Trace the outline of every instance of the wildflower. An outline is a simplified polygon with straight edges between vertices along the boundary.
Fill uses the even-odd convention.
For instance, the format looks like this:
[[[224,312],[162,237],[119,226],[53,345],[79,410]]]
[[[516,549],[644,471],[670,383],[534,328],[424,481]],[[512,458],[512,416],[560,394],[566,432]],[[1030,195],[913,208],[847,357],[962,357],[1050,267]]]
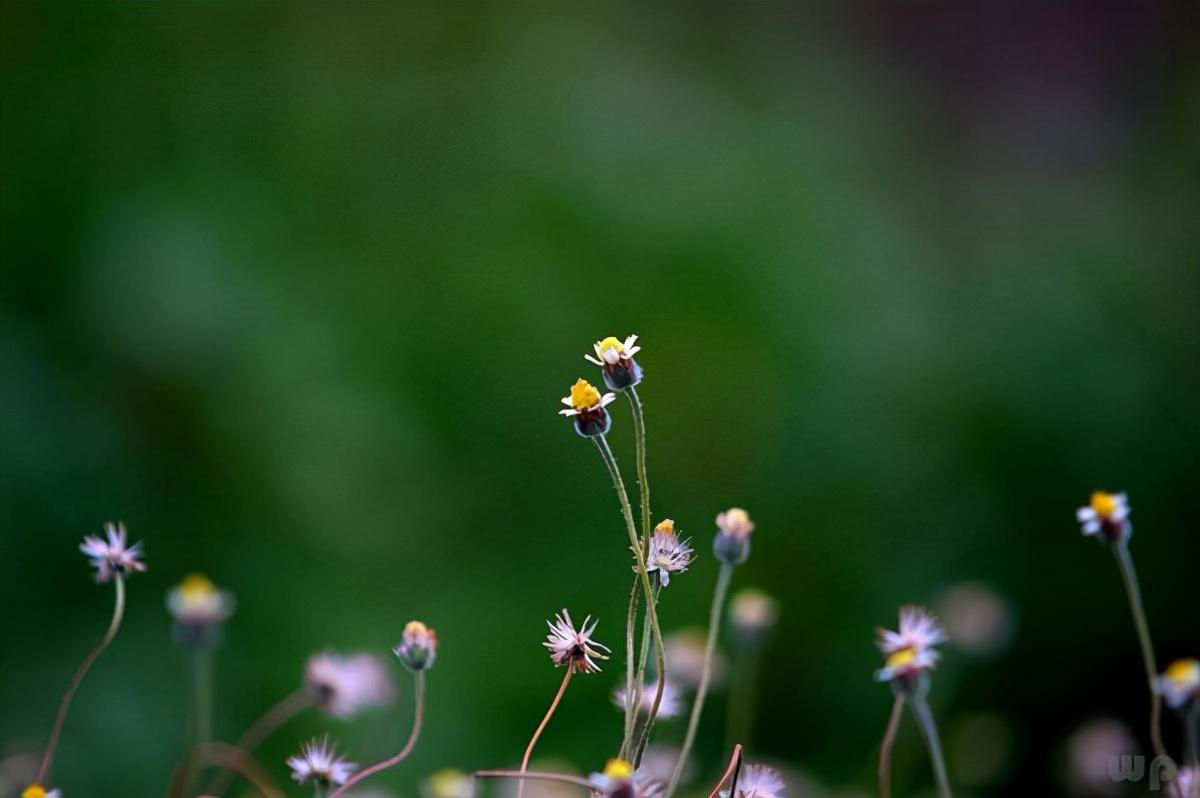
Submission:
[[[1169,665],[1164,673],[1155,678],[1155,687],[1171,709],[1181,709],[1200,698],[1200,660],[1192,658],[1183,658],[1175,661]]]
[[[755,588],[746,588],[735,594],[730,601],[729,616],[734,637],[746,645],[753,645],[759,642],[777,621],[779,613],[779,604],[763,591]]]
[[[356,764],[348,762],[336,754],[336,747],[330,743],[328,736],[321,738],[314,738],[303,745],[299,754],[290,757],[285,761],[292,770],[292,778],[301,785],[311,781],[323,788],[342,784],[359,768]]]
[[[781,798],[785,785],[778,771],[772,768],[760,765],[747,765],[742,771],[737,781],[735,798]],[[721,796],[728,796],[728,790],[721,792]]]
[[[567,665],[577,672],[597,673],[601,669],[594,659],[607,660],[611,649],[591,639],[591,635],[599,620],[586,617],[580,629],[576,630],[567,610],[564,608],[555,618],[553,622],[547,621],[550,633],[543,645],[549,649],[552,660],[556,667]]]
[[[585,355],[586,360],[602,368],[603,377],[606,385],[610,390],[619,391],[635,386],[643,380],[643,371],[633,358],[640,350],[640,346],[635,345],[638,336],[634,334],[627,337],[623,342],[615,337],[608,337],[594,344],[595,356]]]
[[[437,640],[435,631],[419,621],[414,620],[406,624],[402,636],[401,642],[392,650],[406,668],[413,672],[428,670],[435,662],[437,650]]]
[[[393,697],[394,689],[388,669],[380,659],[372,654],[362,653],[346,657],[329,652],[316,655],[309,659],[305,672],[305,688],[311,700],[322,711],[339,718],[348,718],[362,709],[386,703]]]
[[[202,645],[214,643],[218,638],[220,625],[232,615],[236,602],[228,591],[218,590],[208,578],[199,574],[189,574],[183,581],[168,592],[166,605],[175,622],[174,633],[177,640],[183,644]]]
[[[589,779],[598,791],[614,798],[656,798],[662,794],[662,785],[639,770],[635,771],[631,763],[622,759],[609,759],[601,773],[591,773]]]
[[[690,687],[698,686],[704,669],[705,655],[705,634],[702,629],[690,628],[675,632],[667,636],[664,641],[668,679],[666,683]],[[714,652],[710,667],[710,680],[713,685],[721,685],[725,680],[727,664],[720,652]]]
[[[575,429],[581,436],[591,437],[606,434],[612,421],[605,407],[615,400],[615,394],[609,393],[601,395],[597,388],[583,379],[578,379],[570,389],[570,395],[560,400],[568,408],[558,412],[562,415],[575,418]]]
[[[21,794],[21,798],[62,798],[62,793],[60,789],[55,789],[48,791],[41,785],[36,783],[28,786]]]
[[[673,519],[666,519],[657,525],[649,541],[649,555],[646,561],[646,572],[657,572],[661,586],[668,586],[671,573],[686,571],[694,558],[694,553],[689,540],[681,541],[675,532]]]
[[[95,535],[86,535],[78,548],[92,560],[92,565],[97,569],[96,581],[102,583],[110,581],[114,575],[124,575],[128,573],[146,571],[146,565],[139,559],[142,555],[140,542],[126,546],[127,533],[123,523],[105,523],[106,541]]]
[[[455,768],[446,767],[438,770],[431,775],[423,782],[421,792],[424,798],[472,798],[473,792],[473,780],[463,772]]]
[[[750,541],[749,537],[755,526],[744,509],[735,507],[717,515],[716,520],[718,531],[713,544],[714,554],[723,564],[738,565],[746,561],[750,552]]]
[[[926,670],[933,668],[941,654],[933,647],[949,639],[934,617],[921,607],[907,606],[900,609],[898,632],[882,629],[878,630],[877,645],[883,653],[888,655],[884,667],[875,673],[876,681],[891,681],[921,674]]]
[[[1092,536],[1103,533],[1104,539],[1111,543],[1127,540],[1132,535],[1132,526],[1129,521],[1130,507],[1125,493],[1109,493],[1102,491],[1097,491],[1092,494],[1089,504],[1078,509],[1076,513],[1077,520],[1081,523],[1083,535]]]
[[[683,714],[684,704],[681,692],[669,681],[664,683],[662,695],[656,719],[668,719],[677,717]],[[658,682],[653,682],[645,685],[642,692],[642,701],[639,708],[642,713],[649,714],[653,701],[653,696],[657,694]],[[612,701],[619,709],[625,709],[626,691],[624,687],[620,687],[613,693]]]

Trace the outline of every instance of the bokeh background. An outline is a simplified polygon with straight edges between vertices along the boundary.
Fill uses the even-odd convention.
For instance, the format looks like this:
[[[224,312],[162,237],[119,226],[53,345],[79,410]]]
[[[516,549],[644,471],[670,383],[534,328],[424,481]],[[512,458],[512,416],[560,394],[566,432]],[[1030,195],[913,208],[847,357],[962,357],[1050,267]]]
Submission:
[[[2,482],[0,744],[13,755],[42,744],[67,677],[108,620],[112,590],[94,585],[77,541],[120,518],[145,545],[150,572],[132,580],[126,627],[83,685],[65,729],[54,780],[70,796],[161,796],[184,747],[188,712],[188,660],[170,640],[164,591],[196,569],[239,596],[217,664],[217,736],[229,740],[298,681],[307,654],[326,647],[386,651],[410,617],[427,619],[441,638],[426,735],[411,761],[376,782],[403,797],[436,768],[514,765],[559,681],[540,645],[545,619],[562,606],[601,617],[598,638],[619,649],[630,572],[616,501],[595,450],[554,413],[593,341],[608,334],[642,336],[654,509],[696,537],[702,559],[670,586],[661,614],[671,629],[703,624],[717,567],[707,553],[715,513],[740,503],[758,520],[754,554],[734,582],[766,589],[783,607],[760,678],[751,757],[793,767],[793,796],[874,794],[874,756],[891,699],[873,680],[873,631],[908,601],[945,607],[945,591],[967,582],[1002,603],[1013,634],[985,652],[950,646],[933,691],[963,795],[1062,794],[1071,734],[1090,719],[1116,719],[1145,747],[1147,698],[1133,631],[1112,557],[1080,535],[1072,513],[1097,486],[1130,492],[1137,532],[1133,543],[1161,661],[1200,652],[1196,502],[1200,461],[1199,83],[1196,4],[855,3],[811,7],[780,3],[554,4],[4,3],[0,8]],[[620,740],[620,715],[606,701],[621,665],[575,682],[538,751],[561,766],[596,770]],[[350,724],[303,715],[260,752],[275,777],[301,738],[329,729],[359,762],[384,754],[406,734],[412,695],[402,675],[396,708]],[[896,756],[899,795],[931,788],[915,727],[906,723]],[[701,733],[702,776],[723,765],[725,701],[717,693]],[[618,403],[611,438],[632,483],[631,419]]]

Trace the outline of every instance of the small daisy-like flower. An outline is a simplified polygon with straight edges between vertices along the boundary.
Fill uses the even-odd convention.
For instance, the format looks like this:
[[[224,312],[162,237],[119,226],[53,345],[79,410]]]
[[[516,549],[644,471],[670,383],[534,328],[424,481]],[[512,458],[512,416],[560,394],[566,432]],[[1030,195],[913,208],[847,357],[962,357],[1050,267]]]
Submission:
[[[601,773],[592,773],[589,779],[599,792],[615,798],[658,798],[662,793],[662,785],[639,770],[635,771],[631,763],[624,759],[609,759]]]
[[[785,785],[779,772],[772,768],[760,765],[747,765],[742,771],[737,781],[735,798],[782,798]],[[728,790],[724,790],[720,795],[728,797]]]
[[[779,612],[779,603],[764,592],[755,588],[744,588],[734,595],[730,602],[729,615],[734,636],[743,643],[750,644],[757,643],[777,623]]]
[[[167,601],[167,608],[177,622],[192,625],[206,625],[220,623],[228,619],[233,613],[236,603],[231,593],[217,589],[213,582],[203,575],[195,573],[187,575],[181,583],[168,592]]]
[[[140,542],[127,546],[127,533],[123,523],[105,523],[106,540],[94,535],[86,535],[79,548],[92,561],[92,565],[97,569],[96,581],[102,583],[110,581],[114,575],[123,575],[146,570],[146,566],[140,559],[142,555]]]
[[[1192,658],[1183,658],[1172,662],[1163,674],[1156,677],[1155,682],[1157,690],[1171,709],[1182,709],[1200,698],[1200,660]]]
[[[606,433],[610,427],[611,419],[605,407],[616,399],[614,393],[601,394],[597,388],[585,380],[579,378],[570,390],[570,394],[561,400],[567,408],[558,412],[562,415],[574,418],[576,431],[582,436],[592,437]]]
[[[41,784],[30,784],[21,794],[21,798],[62,798],[62,793],[60,789],[46,790]]]
[[[618,391],[637,385],[643,379],[643,371],[633,358],[641,350],[640,346],[635,345],[638,336],[634,333],[622,341],[615,337],[610,336],[594,344],[595,356],[585,355],[586,360],[601,367],[606,386],[611,390]]]
[[[1129,521],[1130,509],[1126,493],[1110,493],[1096,490],[1092,495],[1088,505],[1078,508],[1076,515],[1077,520],[1082,526],[1082,531],[1085,536],[1095,536],[1101,533],[1108,542],[1113,543],[1128,539],[1132,533],[1132,526]]]
[[[664,684],[658,712],[656,717],[660,720],[675,718],[683,714],[684,704],[681,692],[668,681]],[[645,685],[642,692],[642,701],[638,711],[649,716],[658,687],[657,681]],[[612,698],[614,705],[621,709],[625,708],[626,692],[625,687],[619,687],[613,694]]]
[[[384,663],[373,654],[363,653],[347,656],[326,652],[313,656],[307,663],[304,680],[307,693],[317,707],[328,714],[341,718],[348,718],[363,709],[387,703],[393,697],[394,688],[390,673]]]
[[[401,641],[392,651],[410,671],[416,672],[426,670],[432,667],[436,658],[437,648],[437,640],[435,631],[419,621],[414,620],[405,625]]]
[[[737,565],[746,561],[750,551],[750,535],[755,527],[746,511],[738,506],[717,515],[716,520],[718,530],[713,543],[714,554],[723,563]]]
[[[330,742],[329,737],[315,738],[303,745],[299,754],[287,758],[286,763],[292,770],[292,778],[301,785],[312,782],[322,787],[336,786],[344,783],[358,768],[356,764],[348,762],[337,755],[335,746]]]
[[[892,681],[898,678],[915,675],[934,667],[941,655],[933,646],[947,641],[948,637],[933,616],[921,607],[907,606],[900,609],[899,632],[882,629],[878,630],[877,646],[887,657],[884,667],[875,673],[876,681]]]
[[[646,561],[647,572],[656,573],[662,586],[668,586],[671,573],[680,573],[686,571],[694,558],[694,553],[690,543],[690,539],[681,541],[675,531],[673,520],[667,519],[657,525],[649,541],[649,555]]]
[[[568,612],[565,608],[556,615],[554,621],[547,621],[550,633],[543,645],[549,649],[552,660],[556,668],[566,665],[578,672],[595,673],[601,670],[595,659],[607,660],[612,650],[590,638],[599,620],[588,616],[577,632]]]

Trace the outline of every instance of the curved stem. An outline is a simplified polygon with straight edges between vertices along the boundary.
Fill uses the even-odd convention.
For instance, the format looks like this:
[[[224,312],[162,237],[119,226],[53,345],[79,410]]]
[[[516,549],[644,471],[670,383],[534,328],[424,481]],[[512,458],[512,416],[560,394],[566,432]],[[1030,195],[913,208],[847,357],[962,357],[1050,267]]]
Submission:
[[[533,750],[537,742],[560,703],[574,672],[574,665],[568,664],[563,680],[548,710],[536,729],[523,755],[520,771],[523,774],[526,770]],[[525,783],[523,779],[518,784],[518,798],[522,797]]]
[[[247,754],[257,749],[260,744],[276,730],[302,711],[312,706],[311,696],[302,689],[289,694],[266,711],[243,733],[236,744],[236,749]],[[227,768],[222,768],[209,783],[206,793],[216,796],[222,795],[232,783],[234,776]]]
[[[584,778],[563,774],[534,771],[490,770],[480,770],[471,774],[476,778],[519,778],[523,781],[527,779],[552,781],[571,784],[583,787],[593,792],[597,792],[597,786]]]
[[[1129,552],[1127,542],[1123,540],[1112,547],[1119,566],[1137,632],[1152,701],[1150,734],[1153,748],[1157,757],[1168,757],[1163,743],[1161,729],[1162,698],[1155,686],[1157,667],[1149,630],[1138,581],[1132,558]]]
[[[880,798],[891,798],[891,784],[890,780],[892,747],[896,736],[904,704],[904,695],[897,693],[881,745],[878,769],[878,777]]]
[[[731,564],[723,563],[719,572],[711,606],[702,673],[691,712],[685,738],[666,791],[667,798],[674,793],[694,742],[711,675],[711,664],[719,631],[722,608],[734,568]]]
[[[635,575],[632,583],[626,625],[626,680],[625,703],[624,734],[620,751],[620,758],[627,760],[636,722],[635,689],[635,675],[634,631],[636,627],[638,600],[640,593],[639,578]],[[640,690],[637,697],[640,698]]]
[[[424,711],[425,689],[424,671],[415,671],[414,676],[415,703],[413,727],[408,740],[402,749],[394,756],[363,769],[349,778],[336,790],[328,798],[339,798],[354,785],[375,774],[392,767],[404,760],[414,749],[421,731]]]
[[[115,577],[115,602],[113,615],[107,630],[100,643],[87,654],[77,668],[62,698],[38,773],[35,784],[45,784],[65,718],[72,700],[82,680],[94,662],[112,642],[118,630],[123,617],[125,601],[125,587],[122,575],[118,574]]]
[[[708,798],[718,798],[723,784],[728,780],[732,778],[729,793],[730,798],[736,795],[737,778],[740,772],[742,757],[742,744],[735,745],[727,768],[710,793]]]
[[[194,757],[202,764],[211,764],[239,773],[267,798],[285,798],[284,792],[275,784],[262,766],[245,751],[225,743],[207,742],[197,746]],[[183,794],[184,786],[183,782],[187,779],[186,767],[181,767],[175,771],[171,786],[171,794]]]
[[[952,798],[946,768],[936,725],[932,713],[924,696],[919,692],[912,696],[910,704],[913,713],[917,720],[930,757],[934,773],[938,798]]]
[[[598,435],[593,438],[612,479],[619,499],[627,530],[630,546],[635,555],[638,572],[647,606],[646,611],[651,626],[652,636],[656,651],[656,668],[660,674],[665,674],[665,658],[663,642],[655,605],[653,591],[646,566],[645,558],[634,523],[632,509],[613,453],[604,435]],[[647,738],[654,723],[661,703],[666,679],[660,678],[655,696],[647,722],[642,732],[643,738]]]

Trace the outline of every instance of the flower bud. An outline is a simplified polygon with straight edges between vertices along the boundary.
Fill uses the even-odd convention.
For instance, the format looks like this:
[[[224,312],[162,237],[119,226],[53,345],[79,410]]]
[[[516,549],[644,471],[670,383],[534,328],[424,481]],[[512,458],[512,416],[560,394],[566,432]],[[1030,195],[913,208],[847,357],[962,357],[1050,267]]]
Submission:
[[[406,668],[415,673],[431,668],[436,658],[437,641],[435,631],[419,621],[409,621],[405,627],[401,642],[392,650]]]
[[[718,515],[716,519],[718,530],[713,543],[714,554],[720,562],[731,565],[739,565],[745,562],[750,552],[750,535],[755,526],[744,509],[734,507]]]

